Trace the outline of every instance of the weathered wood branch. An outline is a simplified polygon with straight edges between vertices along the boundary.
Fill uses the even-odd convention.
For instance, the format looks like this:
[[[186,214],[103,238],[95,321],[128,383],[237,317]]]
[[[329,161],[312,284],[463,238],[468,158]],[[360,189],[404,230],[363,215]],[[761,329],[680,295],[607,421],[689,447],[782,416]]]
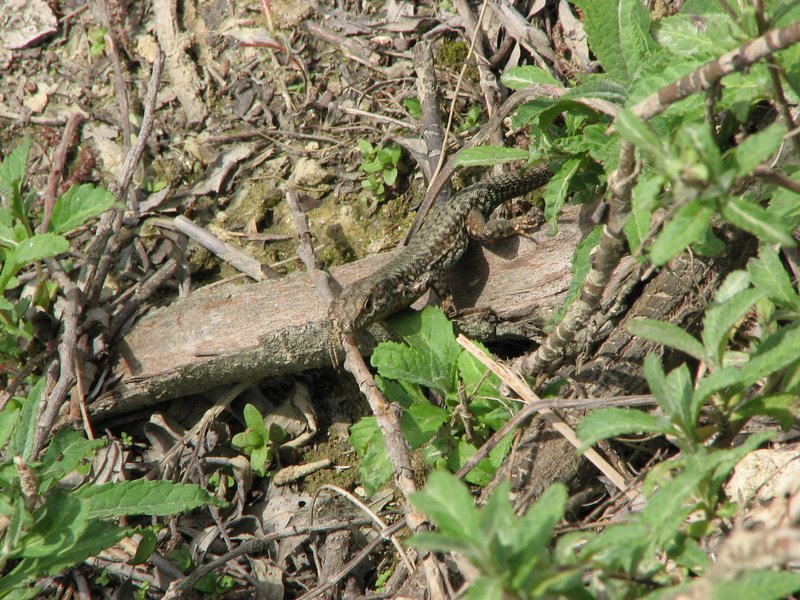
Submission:
[[[111,416],[188,394],[199,393],[231,382],[293,373],[329,365],[327,307],[322,304],[309,277],[303,272],[285,278],[248,285],[233,285],[196,291],[189,297],[148,313],[118,343],[119,357],[112,373],[120,381],[89,408],[95,416]],[[561,301],[569,283],[571,258],[576,244],[591,226],[576,207],[564,212],[557,237],[549,237],[545,231],[536,232],[531,239],[514,238],[485,247],[474,244],[447,279],[457,307],[464,315],[464,332],[487,342],[508,330],[511,323],[540,326]],[[389,252],[334,269],[332,274],[344,285],[372,272],[392,258]],[[363,352],[370,352],[377,338],[386,337],[378,326],[358,337]],[[498,320],[470,318],[469,314],[490,309]],[[428,299],[424,298],[414,306],[423,306]]]

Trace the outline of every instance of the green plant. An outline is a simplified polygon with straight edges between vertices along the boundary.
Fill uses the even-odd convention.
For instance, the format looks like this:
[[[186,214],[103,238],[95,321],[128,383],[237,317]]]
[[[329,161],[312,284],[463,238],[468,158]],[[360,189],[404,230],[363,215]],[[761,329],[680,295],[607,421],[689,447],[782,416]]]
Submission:
[[[396,184],[401,157],[401,148],[395,144],[390,144],[377,148],[372,145],[368,140],[362,139],[358,142],[362,159],[360,170],[367,174],[366,180],[362,181],[362,187],[379,201],[385,200],[388,192],[387,187],[392,187]]]
[[[64,428],[57,432],[39,460],[33,461],[31,455],[38,409],[45,379],[41,378],[26,398],[13,397],[0,414],[0,447],[4,458],[0,464],[0,516],[3,524],[0,537],[0,597],[34,597],[39,591],[29,585],[44,577],[52,576],[95,555],[133,533],[142,533],[145,546],[152,550],[154,537],[149,530],[131,526],[121,527],[110,522],[112,518],[135,515],[168,516],[206,504],[225,505],[198,486],[159,481],[123,481],[99,485],[85,484],[70,488],[59,483],[73,471],[85,476],[89,470],[94,452],[105,443],[86,439],[78,432]],[[146,558],[137,554],[137,561]]]
[[[235,435],[232,440],[232,445],[236,448],[240,449],[247,455],[255,473],[262,477],[266,476],[266,471],[274,459],[276,448],[286,437],[285,431],[279,425],[271,424],[267,429],[263,417],[256,407],[248,403],[244,408],[243,415],[246,426],[246,430]]]
[[[472,582],[465,598],[480,600],[508,597],[522,598],[553,597],[562,594],[580,597],[583,591],[582,571],[574,566],[565,569],[555,563],[548,548],[555,527],[563,517],[567,497],[565,486],[559,485],[551,486],[522,518],[517,517],[508,499],[510,486],[507,480],[496,487],[483,507],[477,508],[466,486],[450,474],[435,471],[430,476],[424,491],[415,493],[411,498],[412,504],[427,515],[438,528],[437,532],[415,534],[406,542],[413,547],[442,552],[457,552],[479,569],[481,576]]]
[[[31,265],[40,273],[42,260],[67,252],[71,246],[63,234],[81,225],[88,219],[113,207],[114,197],[108,190],[88,184],[75,185],[56,200],[47,231],[43,233],[35,233],[32,207],[36,194],[24,186],[25,172],[30,144],[27,139],[7,155],[0,165],[0,196],[4,200],[0,207],[0,298],[0,361],[6,362],[24,353],[19,341],[30,344],[34,337],[34,324],[29,317],[32,306],[48,311],[56,290],[54,284],[39,276],[31,294],[22,295],[18,293],[20,272]]]
[[[461,133],[468,131],[472,129],[478,125],[481,111],[480,107],[474,104],[469,110],[467,114],[462,123],[458,126],[457,131]]]
[[[427,307],[423,311],[391,318],[387,323],[405,343],[383,342],[374,351],[371,362],[377,370],[376,383],[387,398],[406,409],[400,425],[412,450],[420,449],[426,464],[457,471],[484,441],[504,425],[516,409],[516,403],[501,399],[497,389],[499,380],[456,343],[452,325],[438,308]],[[391,468],[386,455],[381,434],[373,417],[365,417],[351,427],[350,442],[360,458],[362,483],[369,495],[391,476]],[[510,435],[466,476],[467,481],[485,486],[502,461],[510,446],[511,440]],[[441,405],[433,404],[424,393],[426,389],[441,399]]]
[[[667,373],[657,356],[648,355],[643,371],[661,414],[621,409],[597,409],[584,418],[577,432],[587,447],[599,440],[633,434],[664,435],[680,454],[649,469],[643,483],[644,507],[623,521],[599,529],[553,535],[566,501],[562,488],[554,487],[520,519],[516,519],[502,484],[479,510],[465,487],[444,471],[431,474],[426,490],[411,497],[415,507],[428,514],[439,531],[412,536],[411,545],[443,552],[458,552],[480,573],[464,595],[475,598],[595,598],[674,597],[686,591],[689,597],[781,598],[800,590],[800,574],[739,564],[728,580],[704,576],[713,564],[704,546],[709,533],[737,510],[722,488],[737,462],[774,436],[770,430],[742,435],[750,419],[770,417],[786,429],[796,421],[800,394],[800,298],[779,253],[781,247],[797,246],[792,234],[800,224],[797,166],[783,165],[784,186],[751,182],[772,169],[774,155],[797,134],[776,123],[752,133],[752,110],[766,101],[782,109],[800,97],[800,44],[788,45],[798,35],[775,31],[800,20],[800,5],[789,0],[733,5],[712,0],[688,0],[676,14],[655,21],[639,0],[616,0],[611,3],[577,0],[591,49],[605,73],[585,76],[559,97],[540,97],[519,107],[512,123],[530,130],[529,148],[474,148],[459,153],[460,165],[494,165],[512,160],[549,161],[555,173],[545,193],[546,215],[552,226],[569,194],[577,202],[593,198],[614,172],[626,174],[617,186],[633,185],[631,210],[623,230],[628,245],[637,258],[658,268],[688,249],[699,255],[717,255],[725,246],[715,233],[720,226],[744,231],[758,239],[758,254],[745,268],[729,274],[704,312],[699,337],[665,323],[645,319],[628,326],[631,333],[685,353],[695,367],[681,364]],[[747,52],[717,58],[773,28],[768,46],[772,63],[737,64]],[[507,70],[503,82],[516,90],[534,84],[558,84],[549,73],[535,66]],[[576,251],[568,303],[580,297],[581,283],[593,266],[590,251],[599,235]],[[399,373],[401,392],[418,383],[419,375]],[[726,77],[703,97],[708,74]],[[619,165],[621,156],[637,167],[626,171]],[[585,98],[607,102],[603,111]],[[620,151],[629,144],[635,148],[635,157]],[[626,192],[615,189],[615,202]]]
[[[105,35],[108,30],[104,27],[93,27],[88,30],[87,34],[90,44],[89,50],[91,55],[95,57],[104,54],[105,50]]]

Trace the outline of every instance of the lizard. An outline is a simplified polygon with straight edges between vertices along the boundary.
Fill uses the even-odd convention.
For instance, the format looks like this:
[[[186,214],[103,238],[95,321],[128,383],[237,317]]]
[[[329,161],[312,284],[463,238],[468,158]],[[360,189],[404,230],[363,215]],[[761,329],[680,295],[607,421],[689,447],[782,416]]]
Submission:
[[[499,219],[487,221],[488,215],[503,202],[542,187],[551,179],[552,173],[547,165],[539,165],[523,171],[505,174],[480,181],[458,192],[450,201],[434,210],[408,244],[387,264],[375,272],[349,285],[330,304],[328,314],[331,325],[331,346],[336,347],[340,334],[351,334],[385,318],[409,306],[432,286],[438,293],[438,283],[445,272],[458,261],[465,251],[470,237],[483,241],[489,241],[528,231],[539,224],[526,216],[511,220]]]

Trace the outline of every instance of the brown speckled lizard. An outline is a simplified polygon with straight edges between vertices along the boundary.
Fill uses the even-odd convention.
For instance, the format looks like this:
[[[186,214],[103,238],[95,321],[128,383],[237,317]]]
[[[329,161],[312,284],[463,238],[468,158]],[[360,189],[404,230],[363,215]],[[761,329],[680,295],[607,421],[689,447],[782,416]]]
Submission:
[[[437,281],[464,254],[470,237],[485,241],[524,232],[535,226],[531,219],[524,217],[512,220],[487,220],[488,215],[503,202],[541,187],[553,176],[547,165],[540,165],[526,170],[489,178],[466,188],[455,195],[450,201],[433,212],[403,250],[389,263],[374,273],[351,284],[330,304],[329,313],[333,335],[332,346],[337,344],[340,333],[353,333],[409,306]]]

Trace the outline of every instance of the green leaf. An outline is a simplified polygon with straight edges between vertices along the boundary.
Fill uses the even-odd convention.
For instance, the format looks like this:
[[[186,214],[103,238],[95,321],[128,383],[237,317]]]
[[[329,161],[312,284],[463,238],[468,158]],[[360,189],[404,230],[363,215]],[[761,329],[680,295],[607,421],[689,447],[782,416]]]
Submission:
[[[447,466],[450,471],[454,472],[462,468],[468,459],[474,455],[477,449],[473,444],[467,442],[462,439],[458,439],[455,445],[446,456]],[[477,463],[473,469],[468,472],[464,479],[466,482],[481,486],[486,486],[497,469],[486,457]]]
[[[51,485],[76,469],[82,475],[87,475],[91,464],[91,459],[97,449],[104,446],[106,442],[102,440],[87,440],[80,431],[65,429],[58,430],[50,443],[42,458],[44,469],[39,473],[40,485],[39,494],[47,493]]]
[[[650,34],[650,14],[639,0],[614,0],[607,2],[597,2],[593,0],[581,0],[575,3],[584,11],[584,24],[589,40],[590,47],[608,74],[617,82],[625,84],[635,79],[655,48],[655,43]]]
[[[670,323],[647,319],[638,319],[628,323],[628,331],[633,335],[664,345],[677,349],[698,360],[705,360],[705,351],[701,343],[682,329]]]
[[[506,87],[516,90],[523,89],[533,84],[561,85],[547,70],[540,67],[529,65],[513,67],[502,74],[501,81]]]
[[[81,500],[86,510],[87,519],[99,519],[144,514],[152,516],[169,516],[209,504],[220,507],[227,504],[211,495],[205,489],[193,484],[181,484],[165,481],[136,480],[109,483],[98,485],[84,485],[73,494]]]
[[[555,235],[558,230],[558,226],[557,219],[566,198],[570,182],[577,173],[583,162],[583,158],[573,158],[565,161],[553,176],[548,183],[544,195],[545,205],[544,214],[547,221],[551,227],[550,235]]]
[[[730,155],[726,157],[726,162],[729,161],[736,170],[737,176],[742,177],[750,174],[754,168],[770,157],[780,146],[783,141],[784,128],[776,124],[772,124],[764,130],[746,137],[738,146],[733,149]]]
[[[751,259],[748,263],[747,270],[755,287],[762,290],[777,304],[785,308],[800,311],[800,299],[792,284],[789,276],[778,255],[770,246],[762,245],[759,251],[759,259]]]
[[[480,519],[472,497],[465,485],[451,474],[440,471],[434,471],[430,475],[426,484],[424,491],[412,493],[410,500],[414,507],[426,514],[442,533],[455,539],[460,539],[471,545],[482,539],[483,535],[479,527]]]
[[[584,97],[602,99],[620,105],[624,104],[627,97],[627,92],[625,87],[614,81],[609,80],[604,76],[601,78],[595,78],[570,88],[561,98],[569,99],[584,98]]]
[[[752,356],[750,360],[739,369],[744,384],[749,385],[791,364],[800,357],[800,322],[793,322],[792,324],[781,329],[776,333],[769,336]]]
[[[656,174],[646,177],[640,177],[632,191],[632,209],[629,217],[625,224],[624,229],[632,254],[638,251],[642,243],[650,231],[653,212],[657,205],[659,195],[664,184],[664,177]]]
[[[389,462],[382,435],[374,417],[364,417],[351,426],[349,441],[355,450],[360,460],[359,470],[361,482],[368,496],[370,496],[391,477],[393,473],[391,463]]]
[[[109,523],[101,522],[91,522],[77,538],[70,538],[70,542],[59,551],[49,555],[32,558],[23,558],[13,571],[0,579],[0,593],[17,586],[49,576],[55,575],[65,569],[78,564],[112,546],[128,535],[128,530]]]
[[[417,404],[408,408],[403,415],[401,423],[403,433],[411,450],[415,450],[430,440],[439,430],[442,425],[449,420],[449,415],[448,411],[440,407],[425,403],[427,404]]]
[[[37,418],[42,391],[47,377],[40,377],[23,402],[19,416],[8,446],[7,456],[21,456],[26,463],[30,460],[37,423]]]
[[[711,590],[713,600],[750,600],[754,598],[761,600],[777,600],[788,597],[800,590],[800,573],[783,571],[754,570],[746,571],[737,578],[733,580],[716,583]]]
[[[703,330],[701,335],[707,354],[708,360],[715,366],[721,366],[722,358],[728,339],[730,331],[737,322],[745,316],[750,309],[766,293],[763,289],[751,288],[739,292],[721,303],[714,303],[707,308],[703,321]]]
[[[462,150],[456,157],[455,166],[463,167],[482,166],[492,166],[520,160],[527,160],[531,154],[527,149],[503,147],[491,146],[479,146]]]
[[[372,144],[368,140],[364,139],[358,139],[358,147],[360,152],[364,158],[368,158],[374,154],[375,150]]]
[[[398,175],[398,171],[396,167],[391,167],[383,171],[383,179],[385,184],[391,186],[395,184]]]
[[[758,205],[747,201],[738,196],[730,196],[720,208],[721,214],[734,225],[758,237],[763,241],[780,244],[787,247],[793,247],[797,245],[786,225],[786,223],[776,216]]]
[[[62,488],[55,488],[48,496],[45,504],[34,512],[34,525],[23,537],[21,541],[21,556],[33,558],[43,557],[62,552],[68,549],[75,538],[79,537],[88,524],[87,514],[84,505],[68,491]]]
[[[20,183],[24,178],[31,142],[30,138],[25,138],[11,153],[7,155],[0,165],[0,193],[10,202],[14,187]]]
[[[699,381],[694,393],[694,401],[699,403],[704,401],[712,394],[723,389],[743,384],[743,376],[739,369],[735,367],[726,367],[721,369],[717,369],[708,374]]]
[[[662,548],[679,535],[682,522],[694,510],[695,504],[689,500],[697,493],[699,484],[707,478],[709,473],[716,465],[710,461],[705,465],[698,465],[699,461],[692,461],[692,466],[687,468],[672,480],[661,484],[658,490],[650,500],[637,520],[649,527],[648,541],[651,548]]]
[[[726,248],[725,243],[715,235],[711,226],[709,226],[703,233],[699,240],[692,245],[692,250],[697,254],[702,256],[713,257],[721,256],[725,252]]]
[[[656,266],[664,265],[672,258],[683,251],[687,246],[699,239],[710,223],[713,212],[711,207],[700,201],[693,201],[681,207],[666,225],[651,247],[650,256],[652,263]]]
[[[37,234],[21,242],[12,252],[9,261],[17,265],[24,265],[39,260],[52,257],[69,250],[69,242],[62,236],[51,233]]]
[[[578,243],[572,259],[572,270],[573,276],[563,303],[548,321],[546,328],[547,331],[551,330],[554,325],[560,321],[573,301],[579,297],[585,280],[591,268],[591,253],[599,241],[602,231],[602,226],[597,225],[591,233]]]
[[[442,311],[434,307],[426,307],[422,312],[400,315],[387,320],[388,326],[401,337],[408,346],[392,343],[380,343],[372,355],[371,362],[382,377],[418,384],[432,389],[444,395],[453,394],[456,388],[455,369],[458,355],[463,351],[455,341],[452,326]]]
[[[65,193],[56,200],[48,230],[57,233],[65,233],[81,225],[87,220],[104,212],[112,207],[114,203],[114,197],[107,189],[88,184],[74,185]]]
[[[466,600],[502,600],[506,597],[503,591],[503,584],[501,579],[493,577],[480,577],[471,582],[469,588],[463,598]]]
[[[705,61],[715,58],[725,51],[735,48],[740,42],[731,34],[739,29],[728,15],[722,12],[715,12],[711,14],[677,14],[660,19],[655,34],[656,40],[674,55],[685,58],[693,58]]]
[[[760,415],[766,415],[776,420],[783,430],[787,431],[792,427],[798,415],[798,398],[796,394],[786,393],[779,393],[766,396],[753,398],[737,408],[732,418],[733,420],[747,419]]]
[[[517,560],[524,559],[526,554],[535,554],[545,552],[550,544],[555,526],[564,518],[565,507],[568,498],[566,486],[557,482],[549,487],[526,513],[517,525],[515,545]]]
[[[692,413],[692,386],[688,368],[685,363],[671,372],[669,376],[665,377],[660,361],[654,354],[647,354],[644,365],[644,373],[651,391],[659,405],[671,420],[674,425],[686,434],[689,438],[693,437],[694,419]]]
[[[615,121],[615,126],[621,136],[641,150],[653,156],[658,157],[666,155],[666,150],[663,142],[656,134],[649,125],[642,120],[629,110],[623,108],[617,114]]]
[[[706,122],[702,123],[686,123],[680,128],[676,137],[676,143],[681,149],[680,153],[683,160],[688,166],[695,166],[694,171],[696,175],[716,182],[724,172],[724,167],[720,151],[710,127]],[[706,168],[699,171],[696,165],[702,165]]]
[[[458,374],[464,386],[464,391],[467,397],[497,398],[500,381],[498,377],[494,374],[477,359],[468,352],[463,352],[458,355]],[[490,356],[489,352],[481,343],[476,344],[485,355]]]
[[[641,411],[617,408],[605,408],[595,410],[586,415],[578,426],[576,433],[583,443],[579,451],[584,451],[599,440],[611,438],[621,435],[635,433],[675,433],[674,428],[668,419],[648,414]]]

